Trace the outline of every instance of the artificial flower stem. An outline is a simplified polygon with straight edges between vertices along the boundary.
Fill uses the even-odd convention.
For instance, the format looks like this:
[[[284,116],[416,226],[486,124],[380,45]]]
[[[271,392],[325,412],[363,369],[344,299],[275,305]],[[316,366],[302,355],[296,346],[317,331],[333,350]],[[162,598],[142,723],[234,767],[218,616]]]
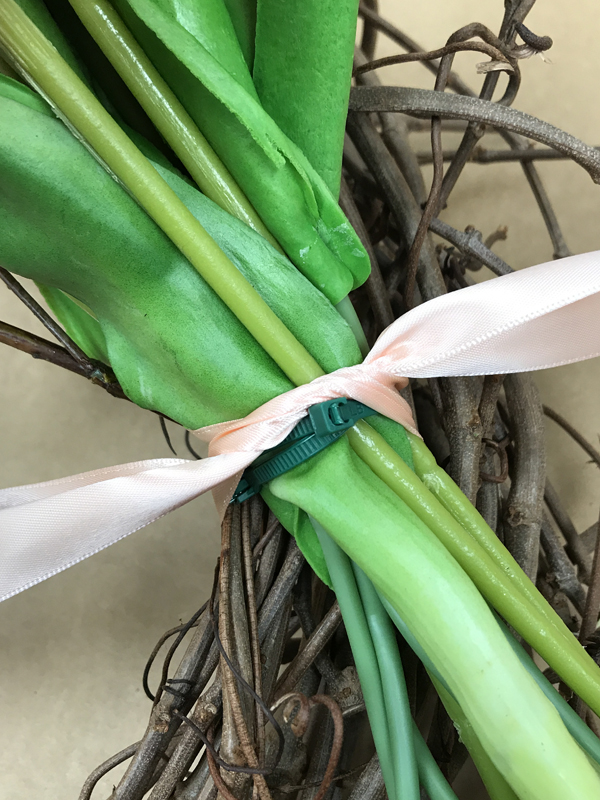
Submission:
[[[117,12],[108,0],[68,0],[89,32],[148,115],[151,120],[182,162],[202,192],[222,208],[248,225],[259,233],[281,252],[281,248],[265,226],[237,183],[219,158],[176,96],[161,76],[133,36]]]
[[[458,800],[457,796],[451,788],[430,751],[414,720],[412,724],[414,746],[418,765],[420,782],[431,800]]]
[[[600,741],[562,696],[554,688],[544,676],[533,660],[516,640],[499,616],[493,612],[499,627],[523,666],[535,681],[542,691],[555,707],[568,731],[590,758],[600,767]],[[449,687],[404,621],[387,599],[380,594],[381,601],[387,613],[399,632],[430,674],[434,676],[437,682],[451,695]]]
[[[456,701],[437,680],[434,675],[429,674],[432,682],[447,712],[454,724],[462,741],[466,747],[488,792],[490,800],[520,800],[493,763],[481,744],[468,719]]]
[[[416,473],[425,485],[438,499],[457,521],[497,562],[533,603],[537,604],[544,613],[548,612],[548,605],[507,549],[444,469],[439,467],[434,457],[421,439],[408,431]]]
[[[371,581],[355,563],[351,562],[370,632],[378,663],[387,715],[388,728],[394,768],[397,793],[401,800],[419,800],[420,795],[418,770],[415,756],[412,731],[412,719],[404,673],[393,626],[385,610]]]
[[[69,67],[14,0],[0,0],[1,27],[0,42],[25,74],[70,124],[89,147],[109,168],[233,312],[257,341],[296,385],[305,383],[323,374],[323,370],[290,332],[228,258],[88,89]]]
[[[549,606],[547,612],[542,611],[543,597],[535,604],[513,585],[503,569],[461,526],[380,435],[361,420],[347,434],[352,448],[372,471],[408,505],[441,541],[477,586],[485,598],[525,639],[592,709],[600,711],[600,669]]]
[[[349,639],[363,693],[375,745],[379,758],[388,796],[392,800],[402,800],[396,791],[395,772],[388,727],[388,719],[379,667],[369,627],[353,571],[351,560],[327,533],[317,521],[311,518],[311,522],[319,539],[322,548]]]

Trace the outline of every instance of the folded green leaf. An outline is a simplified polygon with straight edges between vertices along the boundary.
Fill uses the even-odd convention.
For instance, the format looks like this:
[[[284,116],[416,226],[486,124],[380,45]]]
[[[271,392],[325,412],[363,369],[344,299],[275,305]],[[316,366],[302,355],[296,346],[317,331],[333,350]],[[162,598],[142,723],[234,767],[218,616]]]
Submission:
[[[344,134],[349,98],[358,9],[358,0],[258,0],[253,78],[262,105],[281,129],[302,151],[327,185],[334,197],[339,195]]]
[[[52,312],[65,329],[67,333],[89,357],[100,361],[106,364],[111,364],[102,327],[94,317],[61,290],[38,283],[38,288]]]
[[[369,272],[369,263],[361,243],[322,180],[299,149],[288,139],[260,105],[248,71],[242,76],[236,61],[235,75],[228,68],[232,47],[239,47],[236,39],[202,24],[208,8],[212,9],[217,0],[208,4],[182,0],[177,3],[176,13],[166,0],[117,0],[115,5],[138,40],[239,184],[262,219],[296,266],[335,304],[366,279]]]
[[[255,41],[256,15],[257,15],[256,0],[224,0],[232,21],[242,53],[250,70],[252,69],[254,57]]]
[[[267,400],[291,388],[290,382],[156,225],[113,180],[58,120],[13,99],[0,97],[0,168],[4,177],[0,189],[0,262],[15,272],[63,290],[90,307],[103,330],[110,362],[129,397],[141,406],[157,409],[192,428],[245,415]],[[326,372],[361,360],[352,333],[328,301],[259,235],[215,206],[181,178],[156,164],[158,170],[298,339],[312,351]],[[6,78],[0,84],[15,93],[14,82]]]

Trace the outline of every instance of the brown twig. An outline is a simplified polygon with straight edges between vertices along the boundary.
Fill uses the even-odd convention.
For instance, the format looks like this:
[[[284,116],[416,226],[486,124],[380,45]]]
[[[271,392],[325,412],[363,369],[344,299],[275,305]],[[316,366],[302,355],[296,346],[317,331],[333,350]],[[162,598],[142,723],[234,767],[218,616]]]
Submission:
[[[30,355],[34,358],[46,361],[74,373],[85,377],[96,385],[100,386],[113,396],[122,399],[128,399],[110,368],[98,361],[87,358],[85,362],[76,360],[66,349],[36,335],[23,330],[4,322],[0,322],[0,342]]]
[[[511,63],[503,52],[495,47],[484,42],[463,42],[455,41],[433,51],[398,54],[371,61],[354,68],[353,75],[355,77],[374,70],[389,66],[439,59],[460,52],[480,52],[496,60],[505,61],[508,70],[513,70]]]
[[[300,680],[330,640],[338,628],[341,622],[341,614],[338,604],[334,603],[325,616],[317,626],[303,649],[296,658],[289,666],[280,680],[277,690],[277,698],[293,691]]]
[[[380,16],[374,11],[368,7],[365,3],[361,3],[359,10],[360,15],[372,25],[376,29],[384,33],[402,47],[410,52],[423,52],[424,49],[420,46],[412,39],[387,20]],[[468,94],[472,92],[457,74],[451,72],[448,78],[448,87],[461,94]],[[434,62],[424,61],[423,63],[425,67],[435,74],[437,74],[439,64]]]
[[[485,131],[485,127],[470,120],[455,157],[451,163],[447,172],[441,194],[441,203],[445,205],[464,168],[474,147]],[[517,0],[517,3],[505,3],[505,10],[498,39],[505,45],[514,45],[516,30],[516,24],[522,23],[529,9],[536,0]],[[481,100],[491,101],[498,83],[499,77],[498,73],[491,72],[486,75],[479,96]]]
[[[542,215],[554,248],[554,254],[556,258],[564,257],[570,254],[551,203],[534,164],[523,160],[522,168]],[[469,159],[474,146],[484,133],[483,127],[469,123],[463,131],[464,139],[445,177],[440,200],[442,207],[446,205],[450,193]],[[509,43],[513,40],[517,25],[523,21],[536,0],[517,0],[506,4],[506,9],[499,38],[504,42]],[[382,18],[361,6],[361,12],[365,18],[369,18],[371,23],[405,49],[414,52],[425,49]],[[530,143],[522,137],[508,131],[498,131],[512,149],[529,150]],[[449,88],[464,96],[476,97],[474,93],[456,74],[450,74],[448,82]],[[490,73],[486,77],[481,95],[485,99],[491,99],[499,76]],[[434,62],[425,61],[423,66],[435,73],[438,65]],[[448,125],[456,125],[459,121],[449,121]]]
[[[600,468],[600,452],[594,448],[592,444],[561,415],[550,407],[544,404],[543,409],[544,414],[554,421],[568,433],[592,459]]]
[[[567,160],[569,156],[552,148],[536,148],[532,146],[526,149],[509,148],[504,150],[491,150],[479,146],[474,148],[469,157],[468,163],[480,164],[482,165],[494,163],[517,162],[527,162],[553,160]],[[426,165],[432,163],[432,155],[430,151],[424,151],[416,154],[419,164]],[[444,162],[452,161],[456,154],[457,150],[443,150],[443,158]],[[594,146],[595,150],[600,150],[600,146]]]
[[[373,59],[375,54],[376,48],[378,30],[377,27],[372,24],[368,18],[364,18],[363,31],[360,47],[369,59]],[[362,0],[365,7],[377,14],[378,10],[378,0]]]
[[[284,711],[284,719],[289,722],[296,736],[300,737],[304,735],[308,727],[310,711],[316,705],[323,705],[329,710],[334,727],[332,744],[326,769],[318,791],[312,800],[323,800],[334,778],[342,748],[344,736],[344,722],[342,712],[338,704],[329,695],[317,694],[309,698],[300,693],[295,692],[283,696],[273,705],[271,710],[274,711],[283,704],[288,703],[289,711]]]
[[[430,90],[391,86],[369,87],[358,86],[351,89],[350,110],[364,112],[401,112],[409,115],[461,119],[480,124],[486,124],[500,129],[519,134],[552,147],[568,156],[585,169],[596,183],[600,183],[600,152],[573,136],[540,119],[507,106],[476,98],[446,94]],[[439,203],[445,202],[442,194]]]
[[[388,295],[375,254],[362,218],[346,181],[342,179],[340,195],[340,205],[360,239],[368,254],[371,266],[371,271],[366,283],[366,289],[375,320],[375,336],[380,333],[393,322],[394,318]]]
[[[600,519],[598,525],[598,533],[595,546],[590,581],[579,636],[580,642],[585,643],[596,629],[600,610]]]
[[[252,501],[242,504],[242,541],[244,574],[250,638],[250,644],[254,681],[254,690],[258,696],[262,696],[262,668],[260,646],[258,635],[258,621],[254,580],[254,565],[252,549],[251,512]],[[260,707],[257,703],[255,709],[255,721],[258,749],[258,762],[264,761],[265,749],[264,716]]]
[[[546,464],[542,408],[537,389],[529,375],[508,375],[504,384],[510,419],[510,427],[514,442],[514,460],[511,475],[512,481],[504,516],[504,530],[505,544],[527,575],[535,582],[536,577],[540,535],[543,512],[543,503]]]
[[[96,768],[87,778],[81,790],[78,800],[90,800],[93,791],[98,782],[113,769],[134,755],[140,745],[139,741],[123,749],[109,758]]]
[[[235,505],[229,508],[222,523],[222,541],[219,576],[219,636],[222,646],[221,671],[223,686],[223,737],[221,747],[229,751],[226,756],[230,761],[237,747],[231,730],[225,733],[230,716],[246,763],[254,770],[259,770],[259,763],[250,734],[247,703],[242,702],[236,682],[236,676],[241,675],[247,683],[252,680],[250,647],[245,605],[243,596],[241,536],[233,535],[233,531],[241,533],[240,507]],[[253,778],[255,787],[261,800],[272,800],[264,775],[254,773]],[[236,673],[229,665],[236,660]]]
[[[567,547],[571,560],[578,566],[580,579],[584,582],[589,584],[590,574],[588,555],[583,546],[580,537],[559,496],[550,480],[546,480],[544,497],[551,514],[567,543]]]
[[[59,342],[72,358],[83,366],[90,366],[91,362],[85,353],[79,347],[58,324],[8,270],[0,267],[0,278],[6,285],[22,302]]]

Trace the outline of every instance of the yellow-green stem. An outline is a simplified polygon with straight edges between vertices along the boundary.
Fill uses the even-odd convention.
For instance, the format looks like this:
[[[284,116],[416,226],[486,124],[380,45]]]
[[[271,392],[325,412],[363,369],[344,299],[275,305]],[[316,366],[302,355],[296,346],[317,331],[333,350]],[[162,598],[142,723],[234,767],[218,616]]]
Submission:
[[[160,75],[108,0],[69,0],[80,19],[162,135],[185,166],[203,193],[229,213],[241,220],[259,233],[281,252],[281,248],[267,229],[251,204],[178,99]]]
[[[520,800],[516,794],[498,770],[485,750],[474,731],[468,719],[458,704],[434,676],[430,675],[432,682],[447,712],[456,726],[461,740],[467,748],[484,783],[491,800]]]

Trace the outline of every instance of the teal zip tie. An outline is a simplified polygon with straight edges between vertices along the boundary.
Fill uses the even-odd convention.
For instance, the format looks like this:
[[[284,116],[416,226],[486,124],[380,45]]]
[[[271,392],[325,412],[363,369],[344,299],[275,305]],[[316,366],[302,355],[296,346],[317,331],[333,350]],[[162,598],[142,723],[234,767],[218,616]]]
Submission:
[[[240,503],[259,493],[263,485],[303,463],[337,440],[359,420],[377,413],[369,407],[357,401],[343,397],[333,399],[311,406],[308,410],[308,416],[302,419],[280,445],[267,451],[253,464],[245,470],[231,501]]]

